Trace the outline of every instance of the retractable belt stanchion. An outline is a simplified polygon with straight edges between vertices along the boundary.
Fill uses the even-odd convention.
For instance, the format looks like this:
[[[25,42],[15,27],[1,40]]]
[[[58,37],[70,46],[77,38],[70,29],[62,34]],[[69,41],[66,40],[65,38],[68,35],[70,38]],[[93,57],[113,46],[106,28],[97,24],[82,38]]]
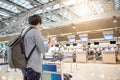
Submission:
[[[76,71],[77,69],[77,65],[78,65],[76,60],[75,64],[76,62]]]
[[[64,80],[63,73],[63,65],[62,67],[63,62],[61,61],[60,60],[61,68],[61,72],[62,80]]]
[[[72,60],[71,63],[71,74],[73,70],[72,69]]]

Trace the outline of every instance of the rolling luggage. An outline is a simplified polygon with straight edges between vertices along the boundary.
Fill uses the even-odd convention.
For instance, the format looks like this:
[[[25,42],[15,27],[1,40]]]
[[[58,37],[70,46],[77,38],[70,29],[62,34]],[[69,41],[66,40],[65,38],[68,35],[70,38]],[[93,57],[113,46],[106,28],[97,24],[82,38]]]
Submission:
[[[72,76],[72,75],[65,73],[63,75],[64,80],[71,80]]]

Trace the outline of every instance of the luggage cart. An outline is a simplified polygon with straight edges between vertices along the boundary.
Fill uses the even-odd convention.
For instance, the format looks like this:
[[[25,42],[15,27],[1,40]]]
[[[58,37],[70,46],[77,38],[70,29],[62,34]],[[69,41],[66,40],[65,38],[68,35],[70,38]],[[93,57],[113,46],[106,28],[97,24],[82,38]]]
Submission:
[[[53,54],[53,58],[43,58],[43,62],[42,69],[43,71],[42,75],[41,80],[71,80],[72,76],[72,75],[65,73],[63,73],[63,64],[62,60],[65,58],[66,58],[68,57],[63,57],[65,56],[61,53],[59,53],[61,48],[60,46],[58,52],[58,54],[57,52],[54,56]]]

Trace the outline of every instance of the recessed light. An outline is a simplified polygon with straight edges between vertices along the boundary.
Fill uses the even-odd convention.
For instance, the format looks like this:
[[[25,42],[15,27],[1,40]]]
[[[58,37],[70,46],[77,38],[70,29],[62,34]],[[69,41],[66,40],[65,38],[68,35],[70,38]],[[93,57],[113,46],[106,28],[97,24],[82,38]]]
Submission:
[[[76,27],[73,27],[73,29],[76,29]]]

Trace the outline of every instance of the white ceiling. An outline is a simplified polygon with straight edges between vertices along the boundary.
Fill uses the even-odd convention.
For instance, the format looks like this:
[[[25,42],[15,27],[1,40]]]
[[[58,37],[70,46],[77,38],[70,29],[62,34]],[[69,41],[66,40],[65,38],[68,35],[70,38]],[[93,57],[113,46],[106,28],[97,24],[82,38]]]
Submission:
[[[97,20],[102,19],[109,18],[113,16],[119,17],[120,15],[120,0],[0,0],[0,35],[4,35],[11,34],[18,32],[28,23],[27,20],[28,17],[32,14],[37,14],[41,16],[42,18],[43,24],[42,22],[42,27],[45,29],[56,27],[59,27],[67,25],[74,23],[79,23],[88,21],[93,20]]]

